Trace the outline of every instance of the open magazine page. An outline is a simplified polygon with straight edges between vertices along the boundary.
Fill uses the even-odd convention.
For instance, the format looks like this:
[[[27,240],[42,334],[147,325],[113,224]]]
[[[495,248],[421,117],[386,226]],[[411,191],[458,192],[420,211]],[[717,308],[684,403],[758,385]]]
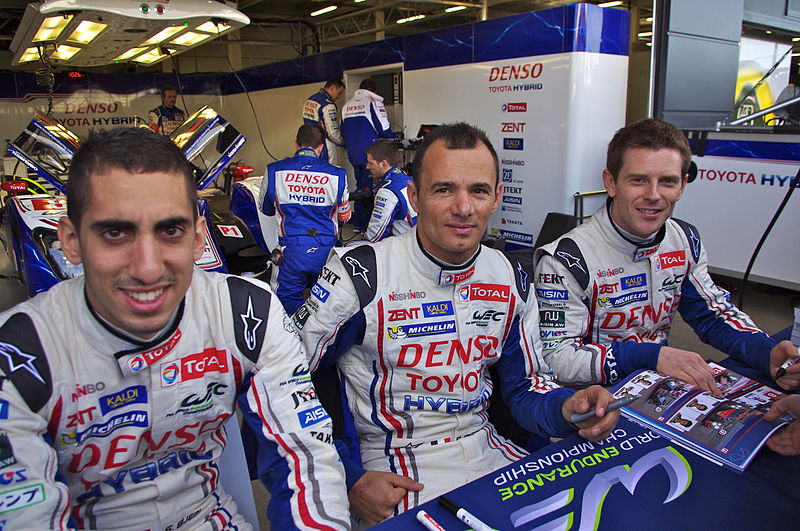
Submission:
[[[687,383],[651,370],[643,370],[629,376],[616,387],[614,393],[615,399],[630,394],[638,396],[637,400],[622,409],[623,415],[645,425],[705,457],[739,471],[744,470],[769,435],[793,417],[787,416],[782,420],[770,423],[763,421],[763,415],[769,410],[772,403],[786,395],[778,391],[713,363],[709,363],[715,374],[715,379],[724,396],[716,397]]]

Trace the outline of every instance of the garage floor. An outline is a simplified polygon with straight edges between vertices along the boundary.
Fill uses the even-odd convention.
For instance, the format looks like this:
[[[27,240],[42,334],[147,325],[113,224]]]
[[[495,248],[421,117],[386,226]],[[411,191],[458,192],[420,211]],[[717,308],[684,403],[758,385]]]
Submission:
[[[758,285],[748,288],[745,298],[745,310],[766,333],[772,334],[792,324],[793,317],[792,300],[800,300],[800,293],[766,286]],[[700,342],[691,329],[679,316],[674,320],[670,341],[671,346],[697,352],[708,359],[717,360],[724,358],[724,354]],[[15,280],[0,280],[0,312],[25,299],[27,291]],[[265,515],[266,507],[269,497],[268,493],[259,482],[252,482],[258,515]],[[13,275],[14,271],[7,254],[0,248],[0,275]],[[727,289],[732,290],[738,287],[738,281],[734,282],[727,279],[719,280]],[[269,525],[263,516],[261,530],[269,530]]]

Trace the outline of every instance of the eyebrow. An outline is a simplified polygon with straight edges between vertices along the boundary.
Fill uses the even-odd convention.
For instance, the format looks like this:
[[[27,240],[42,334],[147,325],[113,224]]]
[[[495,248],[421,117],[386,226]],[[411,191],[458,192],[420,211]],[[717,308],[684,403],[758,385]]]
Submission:
[[[136,229],[136,224],[130,221],[111,219],[97,220],[90,225],[90,229],[97,232],[102,232],[106,230],[131,231]],[[176,216],[158,221],[155,225],[155,230],[161,230],[178,225],[188,225],[190,222],[189,218],[182,216]]]

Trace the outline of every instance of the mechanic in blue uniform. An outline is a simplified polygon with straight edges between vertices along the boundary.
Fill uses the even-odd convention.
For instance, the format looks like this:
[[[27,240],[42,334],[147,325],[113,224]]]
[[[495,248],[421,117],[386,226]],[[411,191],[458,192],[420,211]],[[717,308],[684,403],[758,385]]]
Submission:
[[[357,190],[369,190],[372,186],[372,180],[367,165],[366,148],[380,138],[396,138],[391,130],[383,100],[376,92],[376,83],[369,78],[362,81],[354,95],[344,106],[342,112],[342,133],[347,149],[348,158],[354,169]],[[352,223],[357,231],[364,232],[371,215],[372,207],[372,200],[366,199],[355,202]]]
[[[672,125],[657,119],[647,119],[619,129],[609,144],[603,180],[610,199],[589,220],[553,242],[538,249],[535,280],[542,318],[540,324],[545,359],[562,383],[600,383],[608,386],[637,369],[653,369],[717,394],[719,389],[710,366],[695,352],[670,347],[667,342],[673,318],[678,311],[702,341],[731,356],[721,363],[740,372],[739,367],[752,368],[772,382],[785,360],[798,357],[798,349],[788,341],[777,341],[758,329],[751,319],[729,301],[729,293],[716,285],[709,275],[706,249],[695,227],[671,215],[685,189],[691,153],[686,137]],[[800,364],[793,365],[775,383],[785,389],[800,388]]]
[[[336,245],[338,237],[338,222],[346,222],[351,216],[345,170],[320,160],[325,138],[322,128],[314,124],[305,124],[298,129],[295,144],[297,150],[294,156],[269,164],[262,185],[258,204],[265,215],[278,217],[279,245],[283,247],[283,261],[273,282],[277,295],[289,314],[293,314],[303,303],[303,290],[312,286],[321,272],[331,248]]]
[[[185,112],[176,106],[177,92],[172,86],[164,86],[161,91],[161,96],[162,104],[155,108],[149,111],[148,125],[154,131],[165,136],[169,136],[186,119]]]
[[[417,215],[408,198],[407,186],[411,178],[397,167],[401,159],[399,151],[391,139],[382,139],[375,142],[366,148],[367,158],[367,167],[372,177],[379,182],[378,189],[374,199],[375,204],[366,233],[366,239],[372,242],[377,242],[391,235],[398,235],[406,232],[416,225]]]
[[[319,159],[338,166],[338,156],[337,147],[344,147],[345,143],[341,134],[338,108],[334,102],[341,97],[345,90],[345,86],[341,78],[332,78],[326,82],[325,86],[306,100],[303,107],[302,117],[305,124],[318,124],[324,131],[326,137]]]

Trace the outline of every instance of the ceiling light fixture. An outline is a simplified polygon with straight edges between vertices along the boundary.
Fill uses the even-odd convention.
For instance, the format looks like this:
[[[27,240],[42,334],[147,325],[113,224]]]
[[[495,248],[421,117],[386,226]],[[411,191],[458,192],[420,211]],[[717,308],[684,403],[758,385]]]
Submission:
[[[615,1],[611,1],[598,4],[598,7],[604,8],[615,7],[623,4],[623,0],[619,0]]]
[[[460,11],[468,8],[464,5],[460,5],[458,6],[454,6],[446,8],[444,12],[449,13]]]
[[[310,13],[310,16],[315,17],[335,10],[339,7],[335,5],[331,5],[333,6],[328,6],[326,7]]]
[[[239,28],[251,22],[247,16],[223,3],[209,0],[171,0],[167,2],[151,0],[44,0],[28,3],[18,29],[10,45],[13,54],[11,66],[39,59],[43,53],[49,62],[74,67],[92,67],[130,60],[160,43],[168,42],[176,46],[175,55],[222,33]],[[148,58],[159,57],[148,64],[165,59],[170,55],[158,53],[154,55],[147,53]],[[48,52],[37,50],[45,44]]]
[[[413,21],[424,19],[427,16],[423,14],[419,14],[419,15],[412,16],[405,18],[399,19],[395,22],[398,24],[402,24]]]

